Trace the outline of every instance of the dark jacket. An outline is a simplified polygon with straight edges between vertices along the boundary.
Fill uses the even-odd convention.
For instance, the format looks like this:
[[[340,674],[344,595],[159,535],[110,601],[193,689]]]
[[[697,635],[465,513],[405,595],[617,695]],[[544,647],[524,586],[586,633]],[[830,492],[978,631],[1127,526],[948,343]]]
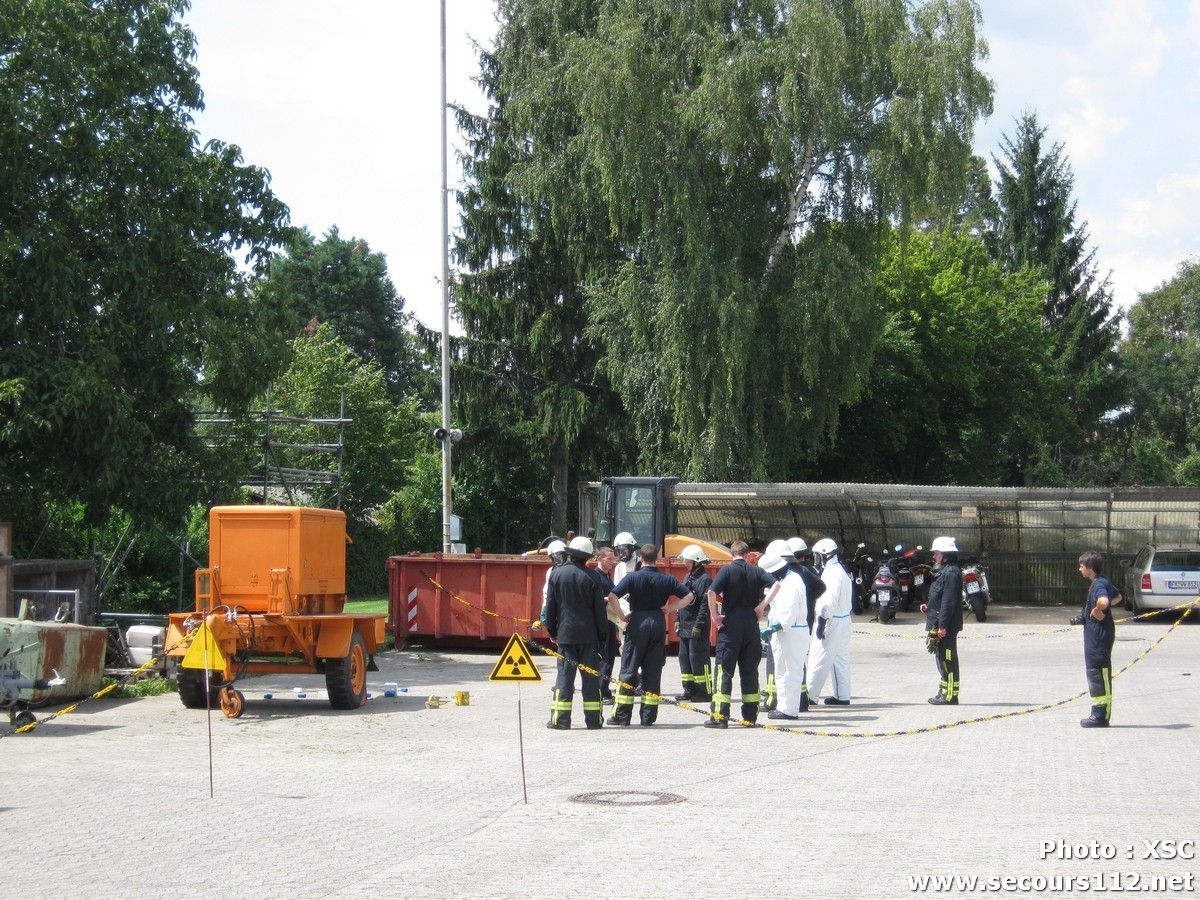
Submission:
[[[957,564],[949,563],[936,570],[928,595],[926,628],[931,631],[944,627],[949,635],[962,631],[963,622],[962,599],[962,578],[961,569]]]
[[[548,586],[546,614],[544,624],[552,638],[559,644],[583,644],[604,643],[607,631],[607,620],[603,589],[596,579],[583,567],[571,562],[553,570]]]
[[[707,593],[713,580],[702,566],[688,575],[684,582],[685,587],[694,594],[694,598],[692,603],[677,612],[677,622],[680,630],[689,629],[698,625],[707,632],[710,620],[707,598]]]
[[[757,566],[751,566],[742,558],[736,558],[720,570],[709,589],[721,598],[721,611],[726,616],[733,614],[752,614],[755,608],[761,601],[765,592],[775,583],[774,577]]]
[[[1116,597],[1118,592],[1110,580],[1103,576],[1097,576],[1091,583],[1087,597],[1082,608],[1085,661],[1086,667],[1091,668],[1111,667],[1111,652],[1115,639],[1115,626],[1111,605],[1105,611],[1103,621],[1097,621],[1090,616],[1100,595],[1108,597],[1111,603]]]

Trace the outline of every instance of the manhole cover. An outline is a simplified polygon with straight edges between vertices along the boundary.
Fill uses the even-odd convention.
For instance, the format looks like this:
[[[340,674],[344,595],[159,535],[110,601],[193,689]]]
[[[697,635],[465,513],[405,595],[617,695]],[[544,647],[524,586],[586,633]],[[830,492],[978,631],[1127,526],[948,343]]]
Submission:
[[[635,806],[663,805],[682,802],[686,799],[680,795],[666,792],[650,791],[599,791],[575,795],[569,798],[572,802],[601,805]]]

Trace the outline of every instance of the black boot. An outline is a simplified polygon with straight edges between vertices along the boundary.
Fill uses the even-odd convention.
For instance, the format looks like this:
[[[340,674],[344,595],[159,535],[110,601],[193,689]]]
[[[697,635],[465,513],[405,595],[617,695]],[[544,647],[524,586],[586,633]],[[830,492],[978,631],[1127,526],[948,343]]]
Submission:
[[[1086,728],[1105,727],[1109,726],[1105,708],[1093,706],[1090,715],[1080,721],[1080,726]]]

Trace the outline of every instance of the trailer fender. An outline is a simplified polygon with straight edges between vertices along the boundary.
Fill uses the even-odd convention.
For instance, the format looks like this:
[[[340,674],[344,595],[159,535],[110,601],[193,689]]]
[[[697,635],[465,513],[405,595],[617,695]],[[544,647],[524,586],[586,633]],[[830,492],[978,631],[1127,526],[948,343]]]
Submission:
[[[322,622],[316,646],[316,658],[339,659],[346,657],[350,650],[351,637],[354,631],[354,619],[347,618],[343,620],[327,620]]]

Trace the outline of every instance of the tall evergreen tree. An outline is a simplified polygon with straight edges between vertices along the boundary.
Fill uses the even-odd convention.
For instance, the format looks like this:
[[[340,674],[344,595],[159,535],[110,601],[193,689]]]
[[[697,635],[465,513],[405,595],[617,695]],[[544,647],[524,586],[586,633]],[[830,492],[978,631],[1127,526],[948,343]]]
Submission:
[[[1017,120],[1014,136],[1002,138],[1000,158],[992,157],[998,171],[997,191],[998,223],[988,238],[994,253],[1010,273],[1026,267],[1040,267],[1048,281],[1042,315],[1044,327],[1051,333],[1053,356],[1078,429],[1055,448],[1064,463],[1083,450],[1083,445],[1109,411],[1121,405],[1121,391],[1115,365],[1115,347],[1119,337],[1120,312],[1114,312],[1109,279],[1099,274],[1095,248],[1089,246],[1086,223],[1076,221],[1076,202],[1073,198],[1074,175],[1061,143],[1046,145],[1046,129],[1031,111]]]
[[[550,476],[544,490],[525,500],[526,509],[506,508],[505,518],[515,523],[530,518],[529,506],[543,506],[543,528],[560,533],[567,528],[571,489],[582,472],[595,478],[608,463],[620,469],[620,403],[597,366],[603,345],[588,334],[586,283],[613,261],[616,251],[598,202],[591,216],[558,217],[549,196],[587,188],[577,182],[580,161],[570,159],[576,130],[564,101],[550,96],[546,122],[529,132],[516,129],[509,118],[510,82],[501,73],[525,70],[546,47],[564,39],[577,20],[564,20],[562,31],[511,20],[501,29],[493,52],[480,51],[481,74],[478,80],[489,99],[489,112],[481,117],[458,109],[458,123],[470,147],[463,160],[466,187],[459,193],[460,233],[455,242],[456,259],[465,269],[455,284],[455,310],[464,327],[453,380],[466,421],[462,454],[483,453],[485,441],[492,446],[495,466],[512,473],[511,486],[528,486],[527,463],[539,460]],[[522,184],[533,172],[540,182],[536,192]],[[504,542],[528,536],[525,528],[514,536],[505,531]]]

